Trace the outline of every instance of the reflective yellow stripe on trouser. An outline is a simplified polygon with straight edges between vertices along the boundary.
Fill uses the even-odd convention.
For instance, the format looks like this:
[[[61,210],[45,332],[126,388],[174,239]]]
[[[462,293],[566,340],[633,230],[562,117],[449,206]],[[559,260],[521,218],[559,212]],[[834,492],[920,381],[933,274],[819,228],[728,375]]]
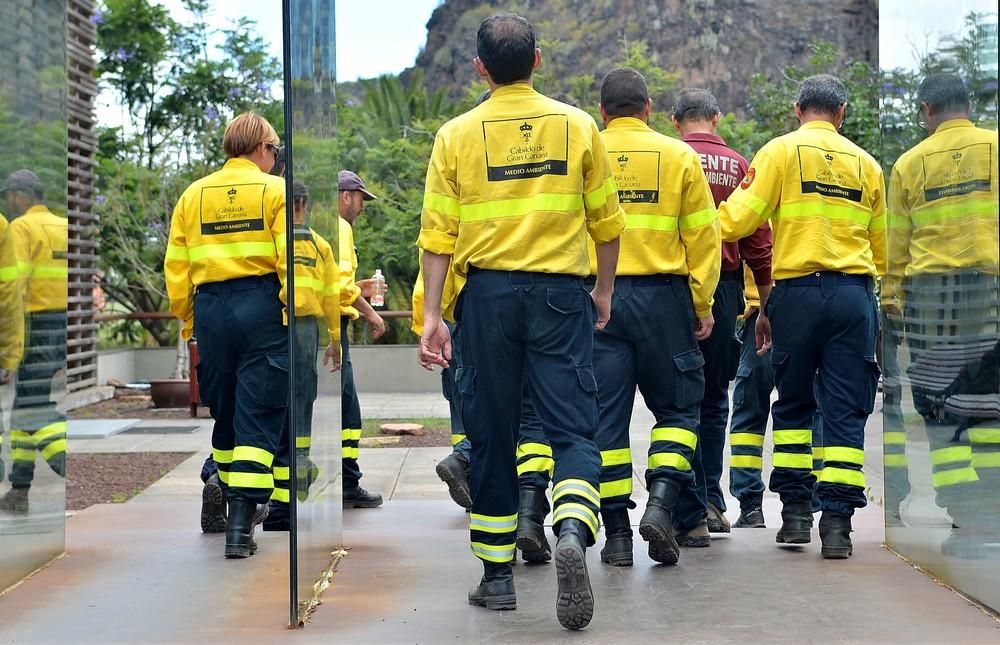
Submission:
[[[269,451],[253,446],[240,445],[234,448],[228,476],[228,485],[233,488],[274,489],[274,479],[271,471],[274,457]]]
[[[906,433],[901,431],[888,431],[883,434],[884,462],[885,468],[907,468],[907,461],[905,451]]]
[[[587,526],[592,538],[596,539],[599,523],[597,514],[600,508],[600,494],[597,488],[585,480],[569,478],[556,483],[553,489],[553,526],[557,526],[562,521],[568,519],[577,519]]]
[[[554,469],[554,462],[551,447],[547,444],[532,442],[525,442],[518,445],[516,451],[516,473],[520,476],[530,473],[540,473],[547,481],[551,479]]]
[[[286,466],[275,466],[272,471],[274,482],[274,487],[271,497],[272,501],[288,504],[290,501],[290,467]]]
[[[359,445],[362,433],[362,429],[358,428],[346,428],[342,430],[342,459],[353,459],[357,460],[359,457]]]
[[[600,494],[602,504],[607,500],[618,497],[628,498],[633,491],[632,468],[630,449],[626,448],[601,450],[602,466],[601,471]]]
[[[858,487],[864,489],[866,484],[864,474],[862,470],[864,463],[864,451],[855,447],[832,446],[826,446],[822,449],[823,463],[822,471],[818,479],[820,483],[827,483]]]
[[[813,471],[814,461],[812,446],[812,429],[793,428],[791,429],[777,429],[773,431],[774,452],[772,456],[772,463],[775,469],[808,470]]]
[[[973,468],[975,468],[978,475],[982,477],[1000,477],[1000,428],[994,427],[974,427],[969,429],[969,438],[971,445],[972,455],[971,459]]]
[[[514,557],[517,522],[517,514],[502,516],[494,516],[470,513],[470,534],[471,550],[476,556],[485,561],[495,563],[509,563]]]
[[[459,443],[466,438],[466,434],[455,433],[451,433],[451,445],[454,447]]]
[[[763,465],[763,454],[764,434],[741,432],[734,432],[729,435],[731,450],[730,468],[757,470],[761,470]]]
[[[930,455],[932,467],[932,485],[937,490],[953,486],[973,483],[979,481],[978,475],[972,464],[972,448],[968,444],[931,450]]]
[[[653,470],[664,468],[677,471],[686,472],[691,470],[691,463],[697,444],[697,435],[693,430],[677,427],[653,427],[651,434],[651,441],[648,458],[648,469]]]

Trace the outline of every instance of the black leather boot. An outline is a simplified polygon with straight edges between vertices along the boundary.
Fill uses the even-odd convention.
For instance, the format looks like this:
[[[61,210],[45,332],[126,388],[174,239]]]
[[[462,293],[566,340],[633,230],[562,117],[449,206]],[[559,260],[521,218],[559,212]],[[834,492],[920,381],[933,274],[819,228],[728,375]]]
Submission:
[[[468,593],[468,600],[471,605],[484,607],[491,610],[516,610],[516,597],[511,566],[509,563],[499,564],[484,562],[484,574],[479,584]]]
[[[852,531],[851,517],[843,514],[830,511],[824,511],[819,522],[819,529],[822,545],[821,552],[824,559],[847,559],[852,555],[853,547],[850,535]]]
[[[594,597],[585,560],[585,550],[589,540],[589,530],[583,522],[575,519],[565,519],[560,523],[559,535],[554,555],[558,589],[556,611],[558,620],[563,627],[573,630],[584,629],[592,619],[594,610]]]
[[[737,521],[733,526],[736,528],[766,528],[765,520],[762,510],[762,499],[754,497],[740,500],[740,515]]]
[[[521,486],[519,490],[519,504],[518,521],[516,537],[516,546],[521,552],[523,560],[530,563],[545,563],[552,559],[552,552],[544,530],[544,521],[547,510],[547,501],[544,489],[528,486]]]
[[[226,531],[227,511],[225,493],[221,487],[217,473],[213,473],[206,481],[203,488],[202,496],[201,517],[200,515],[201,528],[204,533],[220,533]]]
[[[469,462],[459,453],[454,451],[438,463],[435,470],[440,479],[448,486],[450,496],[456,503],[467,511],[471,511],[472,503],[469,482]]]
[[[266,532],[276,531],[277,532],[288,531],[290,528],[290,519],[289,504],[272,500],[268,505],[268,511],[266,519],[262,522],[262,530]]]
[[[267,505],[256,503],[241,499],[230,499],[226,531],[225,558],[230,559],[240,559],[249,557],[257,551],[257,545],[253,538],[254,528],[267,518]]]
[[[601,551],[601,561],[616,566],[633,566],[633,534],[627,509],[622,509],[614,511],[602,511],[602,516],[605,528],[605,545]]]
[[[679,486],[673,481],[663,478],[659,478],[653,481],[649,489],[649,498],[646,509],[640,522],[639,529],[640,536],[649,543],[648,551],[650,558],[663,564],[675,564],[679,561],[680,550],[673,534],[672,520],[679,492]]]
[[[376,493],[371,493],[359,485],[355,485],[352,487],[343,489],[343,506],[346,508],[377,508],[383,504],[383,499],[381,495]]]
[[[811,540],[811,530],[813,523],[812,501],[807,499],[784,503],[781,511],[782,525],[776,535],[776,542],[786,544],[808,544]]]

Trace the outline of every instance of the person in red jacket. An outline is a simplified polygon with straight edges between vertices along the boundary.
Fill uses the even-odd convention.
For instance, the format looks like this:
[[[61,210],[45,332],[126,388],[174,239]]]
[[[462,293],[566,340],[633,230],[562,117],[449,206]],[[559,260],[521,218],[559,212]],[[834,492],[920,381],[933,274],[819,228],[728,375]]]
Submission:
[[[724,513],[726,508],[720,483],[729,411],[728,386],[735,377],[740,357],[740,344],[736,337],[736,322],[743,309],[743,264],[748,265],[763,300],[771,289],[771,231],[766,222],[750,236],[739,241],[723,243],[720,280],[714,296],[713,313],[715,324],[711,336],[699,344],[705,359],[705,392],[701,406],[700,439],[692,463],[697,485],[682,492],[675,521],[680,546],[710,547],[710,532],[729,533],[731,526]],[[674,103],[672,121],[684,140],[699,154],[716,206],[728,198],[744,178],[749,164],[745,158],[728,146],[716,132],[722,114],[718,102],[708,89],[684,88],[677,93]]]

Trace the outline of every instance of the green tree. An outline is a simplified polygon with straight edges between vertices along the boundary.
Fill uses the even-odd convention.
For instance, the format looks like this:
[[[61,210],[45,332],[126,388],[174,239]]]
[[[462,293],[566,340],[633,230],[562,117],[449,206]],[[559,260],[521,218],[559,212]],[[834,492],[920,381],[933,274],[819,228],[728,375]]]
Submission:
[[[106,0],[92,20],[97,26],[98,81],[112,92],[128,113],[122,127],[99,129],[97,213],[102,221],[96,236],[103,288],[117,307],[130,312],[165,311],[167,304],[162,268],[171,211],[183,188],[195,178],[217,168],[223,160],[221,141],[223,126],[232,115],[252,108],[266,115],[281,132],[281,103],[272,99],[271,88],[280,78],[281,64],[267,53],[267,46],[249,19],[239,19],[226,29],[210,29],[205,18],[210,6],[207,0],[183,0],[190,19],[181,22],[163,7],[148,0]],[[174,326],[167,321],[147,320],[140,322],[160,346],[173,343]]]

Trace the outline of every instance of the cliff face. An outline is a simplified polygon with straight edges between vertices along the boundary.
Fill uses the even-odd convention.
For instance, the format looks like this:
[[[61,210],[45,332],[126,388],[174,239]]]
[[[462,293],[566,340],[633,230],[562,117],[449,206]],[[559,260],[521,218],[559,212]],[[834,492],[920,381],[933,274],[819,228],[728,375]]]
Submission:
[[[835,45],[843,59],[859,59],[877,65],[878,41],[878,0],[522,0],[518,2],[447,0],[431,15],[426,44],[415,64],[426,72],[426,81],[431,88],[447,87],[451,96],[458,98],[476,77],[470,62],[475,55],[475,33],[481,19],[500,11],[515,11],[533,22],[543,53],[545,70],[567,76],[592,74],[598,79],[621,60],[623,39],[647,41],[652,57],[669,71],[680,74],[682,85],[708,87],[715,92],[725,111],[741,112],[746,100],[748,77],[759,72],[774,78],[785,65],[805,63],[811,41],[827,41]]]

